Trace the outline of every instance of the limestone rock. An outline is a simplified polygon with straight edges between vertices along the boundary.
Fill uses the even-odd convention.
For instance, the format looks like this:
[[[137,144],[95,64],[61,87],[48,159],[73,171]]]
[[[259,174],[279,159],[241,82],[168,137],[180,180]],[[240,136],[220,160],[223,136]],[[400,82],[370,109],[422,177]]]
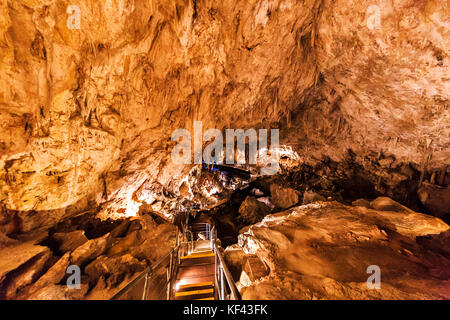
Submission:
[[[450,230],[439,234],[433,235],[420,236],[416,238],[417,243],[421,244],[421,245],[429,250],[431,250],[442,253],[444,255],[448,258],[450,258]],[[450,277],[450,270],[448,270],[449,275]]]
[[[38,279],[38,281],[33,285],[36,287],[40,287],[45,286],[49,284],[56,284],[60,282],[67,274],[66,273],[67,269],[70,264],[70,253],[67,253],[57,261],[43,276]]]
[[[143,271],[147,265],[145,263],[141,262],[128,253],[123,255],[113,256],[114,257],[101,256],[85,267],[85,273],[92,279],[96,281],[102,276],[108,276],[112,274],[117,275],[128,273],[133,273]]]
[[[246,256],[246,262],[244,268],[244,270],[252,282],[257,280],[267,275],[268,271],[266,267],[262,261],[255,255],[250,255]]]
[[[276,184],[272,184],[270,187],[271,200],[274,205],[279,208],[284,209],[288,208],[298,203],[299,201],[299,194],[296,190],[289,188],[285,188],[280,186]]]
[[[113,255],[118,254],[124,252],[128,250],[132,247],[136,247],[137,246],[142,245],[145,240],[140,236],[140,232],[138,231],[133,231],[123,238],[114,243],[111,248],[108,249],[107,254],[109,255]]]
[[[0,285],[1,299],[14,299],[18,291],[37,280],[41,276],[44,269],[49,260],[52,255],[50,250],[46,250],[26,262],[16,269],[10,272],[5,276],[5,280]]]
[[[440,233],[449,231],[450,227],[439,219],[413,212],[380,211],[363,207],[344,206],[336,201],[297,207],[274,215],[269,215],[261,222],[252,226],[244,233],[240,235],[240,244],[247,253],[256,254],[270,269],[270,274],[256,282],[243,281],[248,287],[240,289],[243,299],[448,299],[450,290],[448,275],[450,260],[442,251],[436,250],[437,239],[433,250],[431,244],[427,247],[433,251],[423,250],[428,237],[438,237]],[[368,278],[367,267],[378,264],[382,273],[382,290],[369,290],[366,284]],[[416,242],[416,237],[422,237],[423,241]],[[393,251],[394,247],[402,250]],[[247,272],[245,279],[250,278]],[[445,242],[443,237],[441,246]]]
[[[447,214],[450,214],[450,186],[442,187],[425,182],[424,182],[417,191],[420,199],[421,203],[436,216],[441,217]]]
[[[125,275],[122,282],[118,285],[112,285],[110,279],[106,280],[103,276],[99,278],[97,284],[89,292],[85,299],[88,300],[109,300],[124,287],[132,281],[138,274],[131,274],[129,275]]]
[[[360,206],[370,209],[371,207],[370,202],[368,200],[364,199],[359,199],[352,202],[353,207],[354,206]]]
[[[270,209],[263,203],[259,201],[255,198],[251,196],[248,196],[241,205],[239,209],[240,218],[247,223],[251,224],[255,223],[259,221],[266,215],[270,212]]]
[[[45,295],[49,293],[45,288],[51,286],[59,284],[66,276],[67,269],[70,264],[70,253],[67,253],[62,257],[52,266],[35,282],[31,285],[25,288],[18,296],[19,299],[27,299],[31,297],[38,292],[42,291]],[[50,288],[50,294],[52,292]]]
[[[80,266],[87,262],[96,258],[105,252],[108,248],[110,244],[110,236],[111,235],[107,234],[102,237],[96,239],[90,240],[76,249],[76,250],[71,253],[71,262],[76,265]]]
[[[111,248],[110,254],[117,252],[118,253],[127,252],[139,260],[145,260],[149,263],[153,263],[169,253],[169,252],[174,246],[176,242],[175,238],[176,236],[176,227],[167,223],[151,226],[145,224],[143,230],[133,232],[116,245]],[[127,248],[126,242],[129,241],[135,245]]]
[[[223,256],[229,270],[233,277],[233,279],[238,280],[244,267],[245,262],[246,258],[246,255],[244,251],[240,246],[236,245],[231,245],[233,246],[228,246],[224,251]]]
[[[321,201],[325,201],[325,198],[317,193],[316,193],[312,191],[305,191],[304,195],[303,196],[303,203],[304,205],[315,202]]]
[[[257,198],[257,200],[265,204],[268,208],[272,209],[276,208],[275,207],[272,203],[270,199],[270,197],[259,197],[261,198]]]
[[[118,226],[111,231],[111,237],[116,238],[120,237],[124,237],[127,233],[130,226],[131,222],[130,220],[125,220]]]
[[[3,248],[19,244],[17,240],[12,239],[5,235],[4,233],[0,232],[0,247]]]
[[[252,282],[250,278],[246,272],[244,271],[243,270],[239,279],[239,283],[241,287],[247,287],[252,285]]]
[[[79,289],[71,289],[66,286],[60,285],[51,284],[42,288],[29,296],[27,300],[83,300],[89,290],[89,286],[86,284],[81,284]]]
[[[112,246],[107,252],[108,255],[112,255],[124,252],[130,249],[130,248],[139,246],[143,244],[145,240],[141,236],[139,232],[140,231],[133,231],[125,237],[121,239]]]
[[[378,197],[378,198],[371,202],[370,201],[370,206],[376,210],[385,211],[405,212],[412,211],[406,207],[387,197]]]
[[[73,251],[88,241],[83,230],[72,231],[74,232],[64,233],[57,233],[53,234],[52,238],[58,242],[59,246],[58,250],[63,254],[70,251],[70,252]]]
[[[35,245],[35,241],[29,241],[31,242],[22,243],[18,245],[10,247],[4,248],[1,250],[0,269],[0,280],[6,276],[6,274],[18,268],[25,263],[38,256],[49,252],[49,249],[46,247]]]
[[[250,192],[253,196],[258,197],[263,197],[264,195],[263,191],[259,190],[261,189],[253,188]]]

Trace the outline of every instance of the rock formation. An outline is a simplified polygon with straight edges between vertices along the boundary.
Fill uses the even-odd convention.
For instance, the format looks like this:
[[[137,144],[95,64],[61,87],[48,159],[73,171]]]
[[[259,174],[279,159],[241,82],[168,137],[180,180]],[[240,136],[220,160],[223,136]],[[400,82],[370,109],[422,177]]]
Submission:
[[[435,235],[450,233],[449,227],[439,219],[410,211],[387,211],[347,206],[334,202],[318,202],[268,216],[261,222],[252,226],[239,236],[241,250],[248,255],[256,255],[267,267],[271,272],[267,275],[261,273],[257,278],[244,276],[242,294],[244,299],[450,299],[450,258],[448,247],[438,255],[427,250],[422,239],[431,235],[433,240],[427,240],[429,244],[435,241],[438,247],[444,243],[434,240]],[[366,284],[371,274],[367,271],[370,266],[379,266],[381,273],[381,289],[370,290]],[[241,266],[242,273],[248,274],[248,266]]]

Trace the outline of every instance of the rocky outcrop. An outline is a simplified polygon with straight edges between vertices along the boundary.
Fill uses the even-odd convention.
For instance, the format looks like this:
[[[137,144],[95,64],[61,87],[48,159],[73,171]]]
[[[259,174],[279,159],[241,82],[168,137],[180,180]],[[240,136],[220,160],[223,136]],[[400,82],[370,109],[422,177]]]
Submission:
[[[234,280],[238,280],[241,275],[245,261],[246,255],[243,249],[238,244],[234,244],[227,247],[226,248],[223,253],[223,256],[228,268],[232,275]]]
[[[240,290],[244,299],[449,299],[450,285],[449,279],[450,259],[443,251],[436,249],[446,242],[441,234],[448,233],[449,226],[439,219],[411,211],[381,211],[360,206],[356,207],[348,206],[334,202],[328,202],[296,207],[289,210],[268,216],[261,222],[252,226],[239,236],[239,244],[246,254],[255,255],[269,268],[270,273],[257,281],[251,281]],[[371,275],[367,270],[371,266],[378,266],[381,271],[381,289],[369,289],[366,282]]]
[[[65,252],[73,251],[88,241],[83,230],[77,230],[79,231],[75,231],[67,233],[57,233],[53,234],[53,238],[58,244],[58,251],[61,253],[67,253]]]
[[[270,211],[270,210],[264,203],[259,201],[255,198],[251,196],[248,196],[241,205],[239,209],[239,217],[243,223],[248,224],[253,224],[258,222],[262,220]]]
[[[17,244],[16,245],[1,249],[1,253],[2,259],[0,259],[0,282],[4,281],[9,273],[17,269],[28,261],[35,259],[43,255],[45,255],[50,251],[47,247],[36,245],[35,244],[36,241],[29,241],[29,242]]]
[[[446,215],[450,215],[450,186],[444,187],[425,182],[419,187],[418,192],[419,198],[424,207],[435,215],[439,217]]]
[[[272,184],[270,187],[271,201],[275,206],[281,209],[285,209],[293,206],[299,203],[299,192],[293,189],[289,188],[284,188],[276,184]]]
[[[304,205],[312,203],[321,201],[325,201],[326,199],[322,196],[317,193],[308,190],[304,192],[303,197],[303,203]]]
[[[248,255],[246,258],[246,262],[244,266],[243,271],[244,272],[248,275],[249,280],[252,282],[256,281],[262,278],[268,274],[268,271],[266,267],[262,261],[255,255]]]
[[[111,243],[110,234],[106,234],[106,235],[97,239],[90,240],[76,249],[71,254],[71,261],[75,264],[80,266],[87,262],[96,258],[106,251],[109,247]]]
[[[144,270],[147,264],[136,259],[130,254],[123,254],[110,257],[106,256],[102,256],[98,258],[85,267],[85,272],[88,276],[96,282],[96,280],[103,276],[107,277],[111,275],[117,275],[122,274],[139,272]]]
[[[43,275],[30,287],[26,289],[27,294],[33,294],[38,291],[50,285],[55,285],[61,282],[65,278],[67,269],[71,263],[71,257],[70,253],[67,253],[63,256]]]
[[[371,202],[370,203],[370,207],[377,210],[382,211],[406,212],[408,212],[413,211],[406,207],[387,197],[379,197]]]
[[[352,202],[353,207],[354,206],[361,206],[367,208],[371,208],[371,206],[370,201],[369,201],[365,199],[359,199]]]
[[[79,289],[74,290],[67,287],[67,286],[51,284],[44,287],[34,293],[28,297],[28,300],[83,300],[89,290],[89,286],[86,284],[82,284]]]
[[[40,253],[17,268],[10,272],[4,276],[4,280],[0,284],[0,299],[10,299],[16,297],[17,293],[25,287],[29,285],[35,281],[41,276],[45,269],[52,255],[49,249],[45,251]],[[8,257],[1,257],[5,260],[8,260]]]
[[[168,253],[175,243],[175,227],[166,223],[157,223],[150,216],[146,215],[138,219],[126,220],[111,229],[111,225],[105,222],[104,230],[111,230],[110,232],[88,240],[84,234],[95,234],[91,229],[70,231],[74,227],[83,227],[83,225],[72,226],[69,222],[64,222],[58,225],[45,240],[41,241],[42,246],[32,245],[36,240],[16,246],[0,250],[0,258],[2,270],[2,277],[0,281],[0,299],[62,299],[76,300],[94,297],[105,299],[109,299],[135,275]],[[72,289],[64,284],[69,276],[66,269],[72,265],[79,267],[81,272],[81,289]],[[101,232],[102,226],[95,221],[85,225],[94,225],[98,228],[97,232]],[[102,294],[95,290],[103,290]],[[50,249],[43,245],[48,244]]]

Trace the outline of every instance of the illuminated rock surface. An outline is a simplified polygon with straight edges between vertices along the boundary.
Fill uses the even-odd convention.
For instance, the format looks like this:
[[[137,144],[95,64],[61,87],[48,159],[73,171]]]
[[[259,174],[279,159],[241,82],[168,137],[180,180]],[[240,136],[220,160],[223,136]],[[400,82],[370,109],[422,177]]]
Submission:
[[[154,221],[151,217],[145,216],[139,219],[129,220],[108,225],[103,224],[103,230],[97,227],[96,232],[102,231],[104,235],[95,234],[87,227],[98,222],[86,216],[86,224],[71,225],[67,222],[54,228],[59,232],[49,231],[49,236],[42,241],[40,246],[33,245],[37,240],[4,248],[0,252],[1,256],[0,299],[99,299],[109,299],[135,275],[168,253],[175,243],[175,227],[169,224]],[[67,272],[68,265],[80,266],[82,275],[81,282],[81,290],[71,290],[66,286]],[[72,237],[77,240],[62,250],[60,239]],[[75,238],[73,234],[84,234],[94,238],[84,241],[78,241],[83,237]],[[71,228],[86,228],[85,232],[75,231],[70,231]]]
[[[270,275],[245,283],[241,292],[244,299],[450,299],[450,251],[444,235],[449,233],[449,226],[439,219],[414,212],[382,211],[360,207],[345,206],[336,202],[319,202],[267,216],[263,221],[252,226],[240,236],[240,245],[245,253],[256,255],[270,270]],[[366,272],[368,267],[374,265],[379,266],[381,271],[381,289],[368,290],[366,282],[371,275]],[[432,242],[443,251],[429,251]]]

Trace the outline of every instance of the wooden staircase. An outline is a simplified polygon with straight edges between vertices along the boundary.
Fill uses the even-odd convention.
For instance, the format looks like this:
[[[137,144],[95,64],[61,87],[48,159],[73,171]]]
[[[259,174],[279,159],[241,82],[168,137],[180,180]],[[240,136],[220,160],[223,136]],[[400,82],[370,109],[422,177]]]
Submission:
[[[161,300],[165,299],[186,300],[241,300],[240,296],[232,276],[227,267],[217,243],[217,235],[214,227],[207,223],[198,223],[189,225],[187,220],[183,233],[177,234],[177,245],[167,255],[139,274],[110,299],[115,300]]]
[[[184,285],[180,286],[175,296],[175,300],[215,300],[215,295],[213,282],[206,282],[204,283],[199,283],[188,285]]]
[[[212,250],[198,249],[194,248],[193,252],[187,256],[181,257],[175,281],[175,300],[214,300],[216,296],[215,293],[215,254]]]

